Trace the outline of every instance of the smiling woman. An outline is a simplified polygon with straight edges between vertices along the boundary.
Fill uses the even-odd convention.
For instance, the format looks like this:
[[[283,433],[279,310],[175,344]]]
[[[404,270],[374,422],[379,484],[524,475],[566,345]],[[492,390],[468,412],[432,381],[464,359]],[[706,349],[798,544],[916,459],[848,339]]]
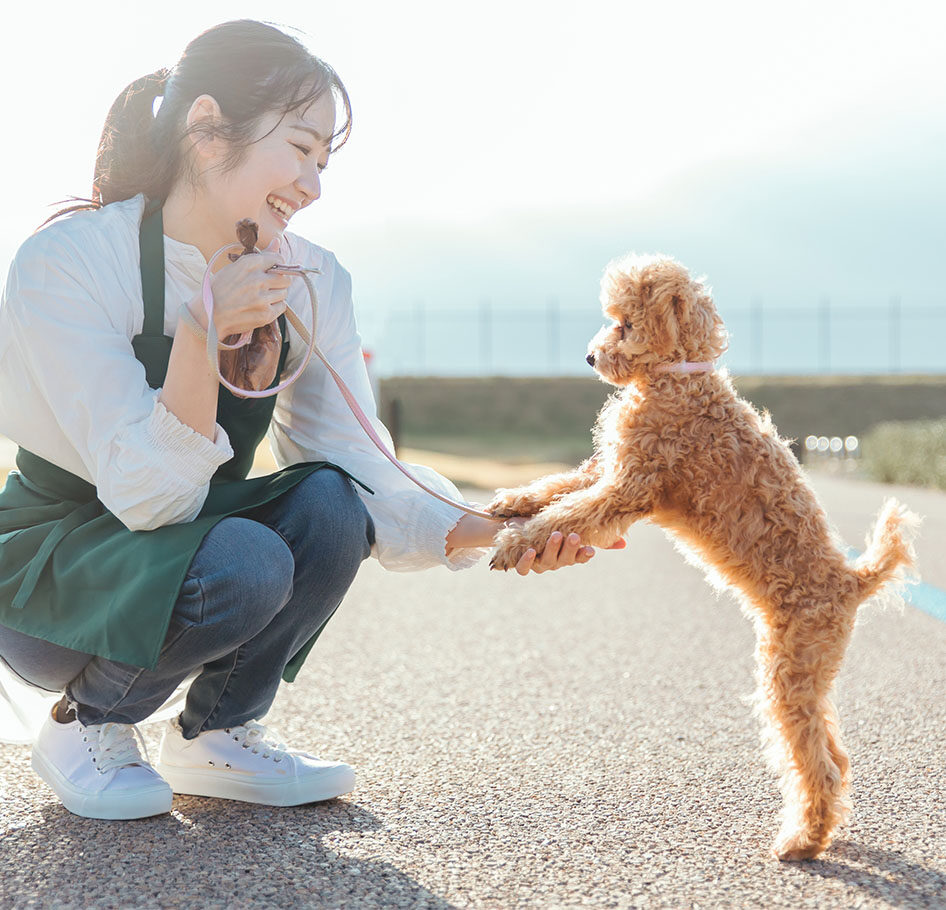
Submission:
[[[391,570],[474,565],[502,525],[425,495],[371,446],[322,363],[311,359],[296,325],[313,334],[365,413],[376,413],[353,314],[350,277],[330,252],[286,230],[295,214],[321,196],[320,172],[351,132],[351,107],[337,74],[294,39],[265,24],[241,20],[214,27],[191,42],[177,66],[138,79],[122,92],[109,113],[98,151],[92,192],[27,240],[14,258],[0,309],[0,432],[18,444],[16,465],[0,495],[0,660],[28,683],[62,696],[37,736],[32,765],[72,812],[93,818],[133,818],[169,811],[172,791],[287,806],[339,796],[353,787],[352,768],[281,747],[260,724],[282,680],[291,681],[370,552]],[[213,337],[245,336],[272,325],[278,359],[268,397],[246,397],[221,386],[213,359]],[[184,710],[166,731],[156,769],[140,757],[133,724],[150,716],[191,673]],[[517,566],[521,575],[588,561],[594,551],[555,532],[541,555],[531,550]],[[267,433],[278,468],[272,475],[247,479],[256,448]],[[316,334],[305,286],[279,267],[290,257],[313,281],[320,310]],[[222,255],[246,220],[259,233],[232,262]],[[460,498],[455,486],[433,471],[413,466],[430,487],[451,500]],[[373,430],[391,448],[390,435],[375,417]]]

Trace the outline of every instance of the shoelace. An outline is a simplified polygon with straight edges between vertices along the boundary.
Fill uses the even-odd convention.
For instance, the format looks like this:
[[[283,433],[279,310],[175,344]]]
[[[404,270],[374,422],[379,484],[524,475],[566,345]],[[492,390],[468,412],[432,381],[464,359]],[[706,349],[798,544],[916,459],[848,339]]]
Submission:
[[[138,763],[150,763],[147,757],[147,748],[136,725],[127,725],[115,723],[105,723],[80,727],[84,741],[89,743],[89,752],[93,752],[93,761],[99,773],[104,773],[113,768]],[[139,746],[139,741],[146,754],[143,759]]]
[[[232,736],[236,741],[240,742],[243,748],[248,748],[255,754],[262,754],[263,758],[272,758],[277,763],[288,756],[288,748],[286,744],[267,737],[268,731],[266,727],[250,720],[244,725],[230,728],[226,728],[226,732]],[[262,746],[262,753],[258,748]]]

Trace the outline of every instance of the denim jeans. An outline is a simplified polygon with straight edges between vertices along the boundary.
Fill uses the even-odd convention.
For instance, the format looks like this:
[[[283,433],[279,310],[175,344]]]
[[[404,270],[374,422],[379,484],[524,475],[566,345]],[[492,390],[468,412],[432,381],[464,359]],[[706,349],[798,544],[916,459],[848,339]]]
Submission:
[[[21,677],[49,689],[64,688],[66,696],[78,706],[78,717],[84,724],[135,723],[151,715],[192,671],[201,671],[189,688],[180,721],[185,739],[207,730],[234,726],[263,716],[272,704],[287,662],[331,618],[373,545],[374,527],[350,480],[335,470],[322,468],[270,503],[219,522],[208,534],[194,557],[182,587],[156,667],[151,670],[77,652],[0,627],[0,655]]]

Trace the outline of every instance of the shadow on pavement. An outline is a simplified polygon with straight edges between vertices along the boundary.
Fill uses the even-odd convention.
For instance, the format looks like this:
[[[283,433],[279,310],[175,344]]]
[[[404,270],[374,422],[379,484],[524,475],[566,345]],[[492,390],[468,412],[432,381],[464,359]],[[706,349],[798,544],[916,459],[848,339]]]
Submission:
[[[331,848],[323,840],[341,836],[349,844],[359,833],[380,828],[379,820],[354,804],[339,800],[288,808],[276,808],[189,797],[175,797],[172,814],[134,821],[105,821],[80,818],[55,805],[42,809],[43,821],[5,832],[3,844],[5,863],[3,891],[20,906],[133,907],[411,907],[450,910],[454,907],[387,862],[354,858]]]
[[[874,899],[899,907],[924,907],[941,906],[946,894],[946,875],[936,870],[906,859],[900,853],[849,841],[838,840],[830,849],[830,858],[797,864],[799,870],[818,877],[837,880],[858,888]]]

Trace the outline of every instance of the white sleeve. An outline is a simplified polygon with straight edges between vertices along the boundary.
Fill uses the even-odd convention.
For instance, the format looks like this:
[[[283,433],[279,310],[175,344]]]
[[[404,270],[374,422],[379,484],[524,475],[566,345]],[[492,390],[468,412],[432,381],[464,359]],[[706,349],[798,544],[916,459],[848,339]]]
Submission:
[[[404,572],[443,564],[454,570],[474,565],[485,551],[478,549],[455,549],[446,557],[445,537],[464,513],[422,491],[383,456],[354,417],[325,366],[314,354],[303,374],[294,384],[279,394],[269,437],[278,466],[321,459],[339,465],[374,491],[372,495],[357,487],[375,525],[376,543],[372,552],[385,568]],[[353,312],[350,275],[326,252],[322,263],[324,276],[316,285],[319,295],[318,344],[330,364],[339,373],[389,450],[393,450],[392,438],[378,418]],[[445,496],[463,501],[457,488],[447,479],[425,466],[406,465],[419,479]],[[289,374],[300,361],[305,346],[293,330],[290,340],[291,357],[286,369]],[[309,328],[312,321],[299,313]]]
[[[29,239],[19,251],[10,269],[3,304],[8,347],[15,347],[24,371],[23,394],[39,397],[55,416],[61,430],[84,464],[103,504],[131,530],[146,530],[194,519],[206,498],[211,475],[233,455],[225,430],[218,426],[214,442],[188,427],[158,401],[159,392],[147,386],[143,365],[136,359],[128,333],[127,313],[133,301],[109,299],[122,292],[119,284],[110,285],[108,261],[101,263],[103,275],[96,276],[86,258],[68,244],[56,241],[54,231],[47,230]]]

